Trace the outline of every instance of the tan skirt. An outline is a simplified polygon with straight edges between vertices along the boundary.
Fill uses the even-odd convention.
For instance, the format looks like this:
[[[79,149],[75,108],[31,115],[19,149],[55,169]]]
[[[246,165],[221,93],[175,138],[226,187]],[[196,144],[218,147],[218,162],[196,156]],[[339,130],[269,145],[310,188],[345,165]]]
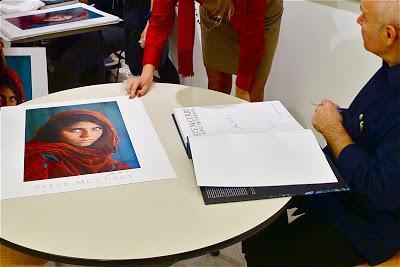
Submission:
[[[210,15],[215,8],[216,1],[211,0],[204,2],[200,9],[200,16],[202,27],[201,31],[202,39],[202,48],[204,65],[208,68],[230,74],[236,74],[238,68],[239,52],[240,48],[238,35],[236,31],[230,26],[228,22],[222,22],[219,26],[215,27],[216,20]],[[264,23],[264,37],[265,41],[264,54],[258,67],[256,73],[256,78],[267,79],[271,68],[272,63],[278,40],[281,20],[283,9],[283,0],[269,0],[268,6],[266,11]]]

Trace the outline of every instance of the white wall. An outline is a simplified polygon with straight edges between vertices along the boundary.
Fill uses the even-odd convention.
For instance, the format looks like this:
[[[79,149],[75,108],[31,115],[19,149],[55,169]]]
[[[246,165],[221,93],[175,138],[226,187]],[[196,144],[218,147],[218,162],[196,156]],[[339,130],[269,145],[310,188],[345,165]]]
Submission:
[[[266,86],[265,100],[279,99],[305,128],[312,128],[310,120],[315,108],[310,102],[319,103],[322,98],[330,99],[343,107],[347,107],[358,92],[381,64],[381,60],[364,49],[359,26],[356,22],[358,14],[316,3],[299,1],[286,1],[285,10],[281,28],[281,33],[278,46],[270,76]],[[323,138],[317,134],[319,141],[323,144]],[[352,4],[358,6],[358,2]]]
[[[353,98],[381,64],[380,59],[364,50],[359,26],[356,22],[358,8],[359,3],[335,1],[317,3],[306,1],[285,1],[284,5],[285,9],[282,21],[280,37],[270,76],[265,89],[265,100],[280,100],[300,123],[307,128],[312,128],[310,119],[315,108],[310,102],[319,103],[322,98],[329,98],[343,107],[347,107]],[[207,88],[207,79],[202,61],[200,25],[196,25],[196,33],[194,57],[194,77],[183,79],[185,85]],[[176,55],[176,44],[171,43],[172,53]],[[316,133],[319,143],[324,144],[323,138]]]

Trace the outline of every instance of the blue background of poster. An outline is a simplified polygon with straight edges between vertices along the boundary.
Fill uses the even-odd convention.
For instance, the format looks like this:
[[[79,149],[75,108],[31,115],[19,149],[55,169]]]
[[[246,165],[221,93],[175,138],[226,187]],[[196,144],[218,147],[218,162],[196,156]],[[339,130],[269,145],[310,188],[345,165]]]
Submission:
[[[25,100],[27,101],[32,99],[32,76],[31,61],[31,57],[29,56],[6,56],[6,58],[7,66],[11,68],[13,70],[18,74],[22,84],[24,91],[25,96]]]

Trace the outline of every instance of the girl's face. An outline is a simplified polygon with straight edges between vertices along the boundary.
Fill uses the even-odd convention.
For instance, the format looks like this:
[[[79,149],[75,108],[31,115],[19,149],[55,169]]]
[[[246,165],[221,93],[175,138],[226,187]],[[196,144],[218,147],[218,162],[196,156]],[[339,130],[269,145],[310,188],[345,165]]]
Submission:
[[[16,106],[18,103],[17,97],[15,93],[9,88],[4,86],[0,86],[0,107],[3,106]]]
[[[53,16],[43,19],[43,21],[48,22],[60,22],[68,20],[69,20],[73,17],[70,15],[57,15]]]
[[[77,122],[72,124],[67,127],[62,128],[60,132],[60,140],[63,142],[73,146],[80,147],[86,147],[91,145],[97,141],[101,136],[103,132],[103,127],[95,123],[83,121],[81,122]]]

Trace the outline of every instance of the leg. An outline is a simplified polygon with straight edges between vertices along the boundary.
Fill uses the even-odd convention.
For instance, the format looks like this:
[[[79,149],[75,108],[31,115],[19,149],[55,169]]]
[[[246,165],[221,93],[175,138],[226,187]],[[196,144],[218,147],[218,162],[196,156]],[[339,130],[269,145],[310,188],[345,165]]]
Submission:
[[[347,239],[331,225],[325,223],[316,216],[306,214],[296,220],[290,224],[285,223],[281,218],[261,232],[243,242],[243,251],[246,255],[246,259],[249,267],[254,266],[334,266],[340,267],[353,266],[367,262],[356,250],[348,239]]]
[[[160,76],[160,82],[165,83],[166,83],[180,84],[180,81],[178,73],[175,67],[169,58],[168,55],[163,65],[159,67],[158,71]]]
[[[264,100],[264,88],[270,72],[274,56],[277,46],[279,35],[281,20],[282,4],[282,0],[276,0],[274,1],[270,1],[270,5],[266,12],[266,16],[264,22],[264,41],[265,39],[264,53],[259,66],[257,70],[255,78],[254,83],[250,91],[251,102],[259,102]]]
[[[178,73],[175,67],[169,57],[169,46],[168,42],[167,42],[163,50],[161,63],[158,69],[158,71],[160,78],[160,82],[163,83],[167,83],[180,84],[180,81]]]
[[[264,90],[267,79],[265,78],[257,78],[257,76],[254,80],[254,82],[251,89],[250,90],[250,96],[251,102],[260,102],[264,101]]]
[[[208,88],[215,91],[221,92],[226,94],[230,94],[232,86],[232,75],[226,73],[211,69],[206,67],[207,74],[208,78]]]
[[[139,1],[123,0],[123,13],[124,27],[126,47],[125,54],[126,62],[128,65],[132,74],[135,75],[140,75],[142,71],[142,64],[143,50],[138,42],[141,34],[146,25],[147,20],[146,15],[150,7],[150,1]]]
[[[67,48],[58,61],[53,62],[53,70],[49,76],[49,90],[51,93],[80,86],[80,79],[82,75],[88,68],[93,67],[97,69],[94,73],[96,77],[94,80],[99,80],[99,77],[104,78],[104,68],[103,57],[101,55],[103,49],[99,41],[99,32],[93,32],[89,33],[81,34],[79,39]]]

